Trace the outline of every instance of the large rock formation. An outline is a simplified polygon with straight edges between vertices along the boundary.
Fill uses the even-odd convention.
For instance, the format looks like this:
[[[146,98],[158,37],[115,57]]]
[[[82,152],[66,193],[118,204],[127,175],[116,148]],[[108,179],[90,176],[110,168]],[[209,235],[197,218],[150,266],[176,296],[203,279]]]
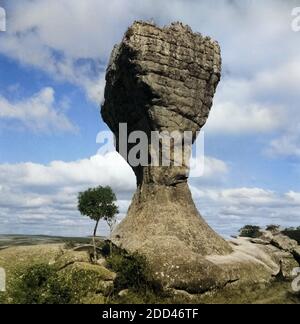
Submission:
[[[199,214],[195,206],[187,183],[189,172],[189,161],[192,143],[196,140],[197,133],[206,123],[221,74],[221,57],[218,43],[209,38],[193,32],[190,28],[179,23],[163,28],[145,22],[135,22],[127,31],[121,43],[114,48],[107,72],[106,80],[105,101],[102,107],[102,117],[116,136],[116,147],[132,167],[137,177],[137,189],[126,218],[117,228],[111,237],[114,243],[130,251],[138,251],[146,255],[155,273],[164,286],[194,292],[200,292],[238,281],[267,281],[279,270],[279,266],[261,249],[251,247],[251,243],[227,242],[218,235],[210,228]],[[143,131],[149,141],[145,148],[147,164],[134,165],[127,155],[133,149],[133,144],[124,145],[124,138],[119,136],[119,123],[127,123],[127,135],[135,131]],[[192,140],[188,145],[187,153],[182,151],[183,163],[176,163],[178,158],[174,153],[176,144],[172,142],[167,148],[159,146],[153,150],[152,131],[165,132],[177,131],[179,138],[186,131],[193,132]],[[158,156],[162,158],[168,149],[173,153],[171,165],[152,166],[149,162]]]
[[[151,131],[178,131],[181,135],[186,131],[192,131],[194,141],[198,132],[205,123],[208,117],[216,87],[220,79],[221,65],[220,49],[217,43],[208,38],[192,32],[190,28],[179,23],[173,24],[169,27],[161,29],[151,24],[136,22],[128,30],[121,44],[114,48],[107,72],[107,84],[105,94],[105,102],[102,108],[103,118],[117,137],[117,149],[121,151],[119,139],[119,123],[128,124],[128,133],[139,130],[145,132],[151,146]],[[114,233],[114,240],[131,250],[140,249],[155,242],[167,244],[182,251],[186,248],[201,255],[216,253],[223,254],[230,252],[230,248],[225,241],[212,231],[199,215],[192,200],[187,183],[188,175],[188,161],[183,161],[182,165],[159,166],[132,166],[137,178],[138,189],[126,219]],[[149,159],[161,153],[156,151],[149,154]],[[125,155],[133,146],[129,145]]]

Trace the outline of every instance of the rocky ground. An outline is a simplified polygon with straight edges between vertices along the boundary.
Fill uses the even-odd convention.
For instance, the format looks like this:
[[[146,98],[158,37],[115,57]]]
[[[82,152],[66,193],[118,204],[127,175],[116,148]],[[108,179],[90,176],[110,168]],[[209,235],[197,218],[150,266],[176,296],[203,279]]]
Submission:
[[[299,297],[293,291],[291,285],[293,278],[291,274],[292,269],[299,266],[299,244],[280,233],[274,234],[265,231],[262,237],[256,239],[246,238],[237,238],[230,241],[231,245],[235,246],[235,253],[227,257],[210,257],[211,261],[221,267],[231,263],[235,265],[246,256],[254,258],[256,263],[260,258],[262,267],[268,266],[267,272],[273,272],[273,280],[263,280],[257,281],[254,274],[252,284],[242,285],[238,282],[243,278],[234,280],[221,289],[213,290],[200,294],[192,294],[176,289],[167,289],[163,292],[155,293],[136,291],[129,288],[121,291],[114,290],[114,284],[117,274],[108,267],[105,259],[101,257],[96,264],[91,264],[89,248],[72,249],[63,244],[42,244],[27,246],[14,246],[3,248],[0,252],[0,266],[6,270],[7,276],[7,293],[0,293],[0,302],[5,303],[15,303],[14,295],[10,293],[29,267],[43,264],[48,266],[54,266],[58,274],[58,281],[62,280],[63,285],[72,289],[73,303],[93,303],[97,304],[112,303],[212,303],[219,303],[234,304],[238,303],[285,304],[295,304],[300,303]],[[272,257],[264,252],[272,250]],[[277,267],[278,261],[281,266]]]

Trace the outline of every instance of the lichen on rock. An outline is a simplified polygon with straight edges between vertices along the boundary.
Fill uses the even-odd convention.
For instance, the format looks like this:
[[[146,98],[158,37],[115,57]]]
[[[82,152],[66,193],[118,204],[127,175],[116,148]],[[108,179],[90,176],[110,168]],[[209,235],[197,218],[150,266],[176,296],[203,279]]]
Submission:
[[[221,75],[221,63],[220,48],[217,42],[198,33],[193,33],[189,27],[178,23],[162,28],[143,22],[135,22],[127,31],[121,43],[114,48],[107,71],[105,95],[105,101],[102,107],[102,115],[104,120],[115,134],[117,141],[117,150],[121,153],[122,149],[119,137],[119,123],[127,124],[128,134],[134,131],[143,131],[147,136],[151,145],[151,132],[176,131],[182,135],[186,130],[193,133],[192,143],[196,140],[198,132],[205,124],[211,108],[214,94]],[[131,251],[140,251],[149,257],[153,256],[171,260],[176,266],[184,253],[202,256],[210,254],[229,254],[232,250],[228,243],[213,231],[200,216],[195,206],[187,183],[189,172],[189,155],[182,165],[158,166],[134,166],[128,161],[136,175],[138,188],[126,218],[114,233],[112,238],[115,243]],[[163,152],[154,152],[149,149],[149,160],[155,155],[163,154]],[[132,147],[128,144],[127,154]]]
[[[105,100],[101,108],[102,117],[116,137],[116,148],[132,168],[137,178],[137,189],[126,217],[113,233],[111,239],[117,245],[131,252],[138,252],[146,256],[153,272],[165,288],[188,291],[192,293],[203,292],[217,288],[223,288],[229,285],[268,282],[279,272],[279,260],[272,255],[280,250],[282,244],[287,245],[290,252],[295,249],[294,244],[279,237],[272,237],[273,243],[278,242],[277,247],[270,248],[268,238],[261,244],[240,239],[233,243],[229,243],[212,230],[200,215],[194,203],[188,186],[189,164],[192,148],[199,132],[207,121],[213,102],[213,98],[221,76],[221,51],[218,43],[210,38],[193,32],[191,28],[180,23],[174,23],[163,28],[144,22],[137,21],[129,28],[120,44],[113,49],[106,76]],[[170,144],[167,148],[160,146],[153,148],[153,132],[160,132],[176,133],[179,138],[187,131],[193,135],[180,165],[174,153],[176,144]],[[120,136],[120,124],[126,124],[126,136],[140,130],[148,140],[145,164],[133,164],[128,155],[135,145]],[[167,166],[162,163],[154,166],[151,161],[159,156],[159,162],[169,149],[173,154],[171,163]],[[293,264],[288,262],[287,269]]]

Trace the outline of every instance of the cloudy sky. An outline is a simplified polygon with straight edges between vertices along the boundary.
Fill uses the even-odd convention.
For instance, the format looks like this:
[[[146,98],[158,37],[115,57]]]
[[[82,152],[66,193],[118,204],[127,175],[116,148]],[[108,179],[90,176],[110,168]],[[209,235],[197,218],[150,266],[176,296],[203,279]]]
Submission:
[[[300,226],[300,32],[292,31],[292,9],[300,6],[300,1],[218,0],[203,1],[189,0],[77,0],[0,0],[0,6],[6,10],[7,32],[0,32],[0,233],[72,235],[89,235],[93,225],[76,211],[77,192],[96,185],[111,185],[118,196],[122,219],[135,189],[135,179],[131,170],[115,152],[104,156],[97,154],[99,146],[96,142],[97,132],[108,129],[99,116],[99,105],[103,96],[105,68],[113,45],[119,42],[128,26],[136,19],[153,20],[162,26],[178,20],[190,25],[194,30],[216,38],[222,47],[223,65],[223,77],[216,96],[213,109],[205,130],[205,173],[203,177],[190,179],[190,185],[199,210],[212,227],[223,235],[234,234],[245,223],[264,225],[274,223],[286,226]],[[102,226],[99,233],[105,234],[106,228]]]

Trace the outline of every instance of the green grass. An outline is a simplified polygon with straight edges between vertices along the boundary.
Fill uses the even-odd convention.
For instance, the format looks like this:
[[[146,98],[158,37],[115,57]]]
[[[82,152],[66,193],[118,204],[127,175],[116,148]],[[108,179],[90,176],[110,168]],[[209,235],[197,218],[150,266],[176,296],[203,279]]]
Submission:
[[[45,245],[37,245],[36,237],[27,237],[26,240],[30,239],[35,243],[30,246],[19,246],[20,241],[16,246],[0,251],[0,266],[6,269],[8,281],[7,285],[9,294],[0,293],[0,303],[57,304],[73,303],[116,304],[239,304],[300,304],[300,297],[291,292],[291,284],[287,282],[276,282],[272,284],[263,286],[257,285],[236,289],[230,287],[216,293],[211,292],[203,295],[190,295],[178,292],[177,296],[170,292],[162,291],[153,280],[144,258],[134,254],[129,254],[122,250],[114,247],[112,258],[109,253],[109,246],[105,242],[100,244],[105,252],[108,269],[92,264],[78,262],[59,272],[55,267],[49,264],[63,253],[72,253],[63,249],[66,241],[61,241]],[[113,287],[103,287],[102,282],[112,282],[112,271],[117,274]],[[122,296],[118,296],[121,289],[127,289],[127,293]],[[108,293],[103,293],[105,289],[109,289]]]

